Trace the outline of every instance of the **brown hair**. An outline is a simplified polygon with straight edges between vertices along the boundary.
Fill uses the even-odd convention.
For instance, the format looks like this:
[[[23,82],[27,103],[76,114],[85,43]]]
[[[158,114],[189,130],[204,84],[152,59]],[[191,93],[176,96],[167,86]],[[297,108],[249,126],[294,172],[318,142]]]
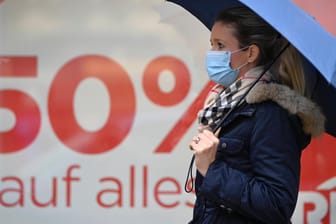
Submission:
[[[271,62],[272,60],[278,53],[288,42],[285,38],[281,37],[279,33],[263,19],[251,10],[245,7],[236,7],[238,8],[233,8],[222,11],[216,18],[215,22],[220,22],[231,25],[235,30],[234,36],[238,39],[241,48],[254,44],[258,46],[260,53],[257,61],[258,65],[265,65]],[[276,71],[274,75],[277,82],[284,84],[304,95],[305,83],[300,54],[291,44],[282,54],[277,63],[273,66],[272,70]]]

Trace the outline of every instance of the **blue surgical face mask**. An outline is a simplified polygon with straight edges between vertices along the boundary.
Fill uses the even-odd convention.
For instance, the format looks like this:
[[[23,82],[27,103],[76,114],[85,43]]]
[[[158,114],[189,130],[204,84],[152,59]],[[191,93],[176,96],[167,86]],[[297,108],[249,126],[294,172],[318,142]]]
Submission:
[[[206,66],[209,78],[216,83],[226,87],[230,86],[237,78],[240,68],[241,68],[247,64],[249,63],[247,62],[235,69],[232,69],[230,65],[231,59],[231,54],[235,53],[244,49],[246,49],[246,47],[232,52],[228,51],[209,51],[207,52],[206,61]]]

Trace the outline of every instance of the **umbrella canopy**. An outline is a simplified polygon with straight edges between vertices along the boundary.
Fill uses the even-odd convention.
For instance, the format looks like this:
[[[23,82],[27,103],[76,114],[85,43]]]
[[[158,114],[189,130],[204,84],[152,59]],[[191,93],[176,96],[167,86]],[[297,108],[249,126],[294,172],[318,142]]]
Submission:
[[[269,0],[213,0],[209,1],[199,0],[167,0],[181,6],[187,10],[201,21],[208,29],[212,28],[216,16],[222,9],[243,6],[247,6],[262,17],[298,49],[304,57],[304,69],[306,74],[307,86],[307,91],[314,101],[319,104],[327,119],[326,128],[326,132],[336,137],[336,104],[333,102],[336,97],[336,38],[328,32],[312,17],[296,5],[290,0],[272,1],[271,5]]]

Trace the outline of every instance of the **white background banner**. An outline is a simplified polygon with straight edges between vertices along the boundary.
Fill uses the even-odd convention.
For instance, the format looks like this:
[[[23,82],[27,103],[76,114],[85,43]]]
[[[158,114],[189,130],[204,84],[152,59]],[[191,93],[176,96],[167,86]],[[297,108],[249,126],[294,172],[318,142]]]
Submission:
[[[191,219],[194,194],[184,193],[184,184],[191,155],[187,144],[196,129],[195,114],[200,107],[209,85],[204,68],[204,55],[209,46],[209,31],[191,15],[176,5],[157,0],[1,0],[0,5],[0,219],[2,224],[71,223],[94,224],[117,223],[186,223]],[[303,173],[305,179],[293,223],[336,223],[336,196],[333,192],[336,168],[328,158],[336,156],[330,149],[336,147],[335,139],[327,135],[312,145],[310,150],[313,155],[305,158],[306,163],[328,164],[316,172],[316,178],[310,179]],[[322,152],[320,159],[316,161],[317,154]],[[307,210],[306,204],[315,205]],[[319,175],[327,172],[327,176]]]

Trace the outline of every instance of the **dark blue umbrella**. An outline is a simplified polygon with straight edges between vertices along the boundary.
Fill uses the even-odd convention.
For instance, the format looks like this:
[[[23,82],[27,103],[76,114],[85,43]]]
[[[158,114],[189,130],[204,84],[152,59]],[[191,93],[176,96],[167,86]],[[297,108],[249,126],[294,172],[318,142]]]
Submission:
[[[300,51],[303,56],[307,83],[307,90],[312,99],[320,106],[327,119],[326,126],[326,132],[336,137],[336,106],[335,102],[336,96],[336,38],[328,32],[308,14],[289,0],[273,1],[270,4],[269,0],[183,0],[167,0],[183,7],[196,17],[210,30],[217,15],[222,9],[242,6],[246,6],[250,8],[262,17],[276,29],[285,37]]]

